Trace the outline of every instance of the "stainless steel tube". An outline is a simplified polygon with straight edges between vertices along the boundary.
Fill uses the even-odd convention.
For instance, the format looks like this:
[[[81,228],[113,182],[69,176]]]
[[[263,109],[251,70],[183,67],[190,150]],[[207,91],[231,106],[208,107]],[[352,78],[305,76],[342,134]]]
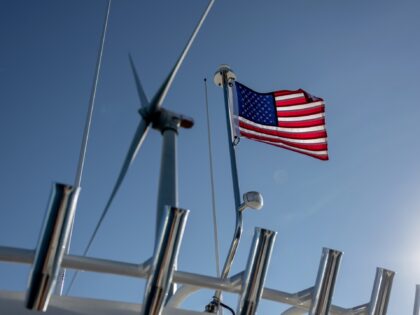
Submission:
[[[262,295],[265,280],[276,235],[276,232],[260,228],[256,228],[255,230],[253,242],[244,277],[241,295],[237,313],[239,315],[254,315],[255,313]]]
[[[414,304],[413,315],[420,315],[420,285],[416,285],[415,298]]]
[[[55,288],[69,236],[80,189],[65,184],[55,183],[53,186],[51,195],[44,224],[37,247],[29,281],[29,287],[27,292],[26,303],[26,308],[42,311],[46,311],[51,296]]]
[[[142,315],[159,315],[162,313],[165,301],[169,291],[173,276],[175,263],[177,258],[186,222],[189,211],[187,210],[174,207],[170,207],[168,211],[167,215],[161,227],[161,233],[155,251],[151,271],[146,288],[143,306]]]
[[[229,250],[220,275],[221,279],[226,279],[228,276],[232,266],[240,241],[243,229],[243,221],[241,208],[240,194],[239,181],[233,135],[232,132],[231,108],[229,100],[229,92],[230,86],[236,77],[234,73],[228,65],[221,65],[215,74],[214,81],[216,85],[223,87],[225,106],[225,115],[227,127],[227,131],[228,143],[231,167],[231,171],[235,208],[235,215],[236,219],[235,228],[232,241],[231,242]],[[221,298],[221,291],[216,289],[213,299],[217,306],[213,309],[212,307],[208,308],[211,305],[206,306],[206,311],[209,312],[216,313],[218,308],[218,304]]]
[[[342,256],[342,252],[333,249],[323,248],[323,250],[317,277],[312,296],[312,302],[310,310],[309,315],[328,315],[335,284],[336,278],[338,272],[340,261]]]
[[[370,301],[368,309],[368,315],[386,315],[390,294],[393,280],[395,272],[385,269],[381,268],[377,268],[375,280]]]
[[[221,80],[220,84],[223,88],[225,105],[225,115],[227,127],[228,144],[231,164],[231,172],[233,189],[235,206],[236,222],[234,234],[221,274],[221,278],[224,279],[228,277],[233,261],[235,257],[242,233],[242,213],[240,209],[241,204],[239,182],[236,158],[233,135],[232,136],[231,106],[229,100],[229,86],[235,78],[235,75],[228,65],[221,65],[215,75],[217,77]],[[218,298],[220,298],[220,290],[214,295]]]

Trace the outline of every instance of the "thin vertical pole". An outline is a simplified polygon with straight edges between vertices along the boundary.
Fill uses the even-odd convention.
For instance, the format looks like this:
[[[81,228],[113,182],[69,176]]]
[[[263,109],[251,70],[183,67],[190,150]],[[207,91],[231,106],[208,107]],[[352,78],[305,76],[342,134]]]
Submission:
[[[80,187],[82,178],[87,148],[94,107],[99,76],[102,60],[103,52],[107,29],[110,12],[111,4],[112,0],[108,0],[107,12],[101,37],[101,42],[100,47],[98,51],[97,61],[95,71],[95,75],[92,87],[90,98],[88,113],[86,121],[80,153],[78,166],[75,181],[74,187]]]
[[[75,189],[80,189],[81,183],[84,167],[89,137],[93,114],[95,102],[97,88],[102,60],[103,53],[105,41],[109,18],[112,0],[108,0],[107,11],[101,36],[101,43],[98,52],[94,78],[90,97],[88,111],[86,119],[83,137],[80,152],[77,170],[74,185]],[[66,271],[63,269],[60,276],[58,280],[59,282],[57,286],[57,293],[62,296],[63,293],[64,283]],[[66,254],[68,254],[70,250],[71,241],[73,229],[74,221],[74,216],[71,224],[70,235],[67,242],[66,247]]]
[[[216,269],[216,273],[217,277],[220,277],[220,256],[219,241],[217,223],[217,218],[215,197],[214,178],[213,161],[213,157],[211,141],[210,122],[209,112],[208,99],[207,79],[205,77],[204,81],[205,93],[205,101],[207,124],[207,128],[209,160],[210,175],[211,189],[212,211],[214,239],[215,251]]]

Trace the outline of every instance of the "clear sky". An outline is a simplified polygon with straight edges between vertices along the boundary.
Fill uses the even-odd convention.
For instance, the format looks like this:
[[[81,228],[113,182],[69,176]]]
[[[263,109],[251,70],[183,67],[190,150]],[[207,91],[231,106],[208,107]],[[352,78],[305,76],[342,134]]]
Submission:
[[[194,117],[196,126],[190,130],[181,130],[179,136],[179,160],[180,206],[191,210],[179,258],[179,270],[215,275],[203,79],[209,79],[209,98],[214,154],[217,206],[222,255],[224,259],[233,232],[234,215],[222,90],[211,83],[217,67],[224,62],[231,65],[240,81],[256,91],[302,88],[326,101],[330,161],[322,162],[303,155],[244,139],[237,149],[241,191],[258,190],[264,195],[265,205],[262,211],[245,213],[244,235],[232,273],[244,270],[255,225],[275,230],[278,234],[266,283],[268,287],[290,292],[302,290],[314,284],[322,247],[342,250],[344,254],[332,303],[346,308],[365,303],[370,298],[376,267],[384,267],[396,271],[388,314],[410,314],[413,308],[415,285],[420,283],[420,166],[419,162],[420,106],[418,95],[420,66],[420,2],[416,0],[318,0],[218,1],[215,5],[177,76],[164,104],[165,108]],[[73,183],[107,1],[46,1],[2,0],[0,4],[0,141],[2,149],[0,162],[0,245],[34,248],[40,231],[52,182]],[[138,122],[139,103],[128,61],[128,53],[132,54],[147,93],[152,96],[174,63],[207,4],[205,0],[151,1],[113,0],[106,45],[71,252],[81,254],[109,195]],[[134,262],[145,261],[152,253],[161,143],[159,132],[151,131],[106,219],[90,252],[91,256]],[[144,280],[82,273],[70,294],[135,302],[141,301]],[[0,289],[22,290],[26,288],[29,267],[0,263]],[[185,307],[201,310],[212,296],[212,291],[203,291],[187,301]],[[287,306],[263,301],[258,314],[278,314]],[[226,301],[236,309],[236,299],[228,294]]]

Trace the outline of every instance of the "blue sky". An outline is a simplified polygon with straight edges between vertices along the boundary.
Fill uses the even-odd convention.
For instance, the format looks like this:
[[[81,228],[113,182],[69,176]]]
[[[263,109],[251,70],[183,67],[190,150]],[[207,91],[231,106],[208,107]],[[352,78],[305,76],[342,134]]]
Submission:
[[[275,0],[257,1],[217,1],[179,72],[164,104],[165,108],[194,117],[196,126],[190,130],[180,130],[179,141],[180,205],[191,210],[180,254],[179,270],[215,275],[213,247],[203,79],[207,77],[210,83],[218,66],[223,63],[231,64],[239,81],[257,91],[265,92],[281,89],[304,89],[326,101],[330,161],[323,162],[295,153],[244,139],[237,149],[241,191],[258,190],[264,195],[265,205],[262,211],[246,213],[244,235],[232,273],[244,270],[255,225],[275,230],[278,234],[267,281],[267,287],[293,292],[313,286],[323,246],[344,251],[333,300],[334,305],[349,307],[368,302],[377,266],[396,271],[388,314],[412,313],[415,285],[420,283],[420,249],[418,232],[420,203],[419,126],[420,105],[417,94],[420,81],[419,2],[414,0],[390,1]],[[52,182],[73,183],[105,10],[107,1],[6,1],[0,2],[0,107],[0,142],[2,146],[0,169],[0,245],[34,248],[39,234]],[[128,61],[128,53],[132,54],[147,93],[152,96],[173,65],[206,5],[206,1],[144,1],[120,0],[113,3],[84,175],[71,252],[77,254],[82,252],[110,192],[139,119],[139,103]],[[154,130],[149,135],[93,245],[90,256],[139,262],[152,256],[157,180],[160,162],[161,136]],[[234,217],[222,91],[209,83],[209,98],[214,154],[217,205],[222,256],[226,254],[233,231]],[[144,281],[83,273],[76,282],[70,294],[136,302],[141,300]],[[29,267],[1,263],[0,268],[1,289],[25,290]],[[203,291],[184,304],[200,311],[211,297],[212,291]],[[259,314],[278,314],[286,306],[262,301]],[[236,308],[236,299],[228,294],[227,301]]]

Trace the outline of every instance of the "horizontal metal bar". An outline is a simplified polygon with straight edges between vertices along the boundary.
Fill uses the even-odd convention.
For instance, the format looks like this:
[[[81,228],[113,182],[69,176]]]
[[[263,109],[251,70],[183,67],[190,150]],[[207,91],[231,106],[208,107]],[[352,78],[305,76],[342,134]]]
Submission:
[[[0,261],[6,262],[17,263],[28,264],[32,264],[33,262],[34,257],[35,253],[35,250],[31,250],[18,248],[4,246],[0,246]]]
[[[77,270],[112,274],[126,276],[141,278],[146,278],[150,270],[150,259],[142,264],[138,264],[95,258],[73,255],[65,255],[63,259],[63,267]],[[173,278],[174,282],[196,286],[203,288],[213,289],[217,289],[234,293],[240,293],[242,282],[237,280],[241,278],[241,273],[227,279],[221,280],[220,278],[181,271],[175,271]],[[311,299],[311,288],[292,294],[273,289],[265,288],[263,292],[263,298],[274,301],[292,305],[296,303],[301,304]],[[33,250],[0,246],[0,261],[28,264],[32,264],[35,251]]]
[[[140,264],[129,263],[104,259],[94,258],[75,255],[65,255],[62,264],[63,268],[68,268],[77,270],[112,274],[126,276],[143,278],[147,277],[150,270],[150,265],[151,259],[150,259],[139,265]],[[0,246],[0,261],[15,263],[32,264],[34,259],[35,250],[31,250],[25,249]]]
[[[262,296],[265,299],[286,304],[293,305],[302,305],[307,310],[309,310],[310,303],[312,296],[311,294],[313,287],[300,291],[296,293],[288,293],[274,289],[264,288]]]
[[[62,266],[65,268],[75,269],[83,271],[97,272],[111,274],[141,278],[146,278],[150,271],[150,259],[141,264],[136,264],[110,260],[72,255],[64,255]],[[223,280],[219,278],[215,277],[180,271],[175,271],[173,277],[173,281],[180,284],[190,285],[202,288],[206,288],[234,293],[240,293],[242,284],[238,279],[242,274],[238,274]],[[264,288],[262,298],[264,299],[299,307],[308,311],[310,306],[312,287],[295,293],[289,293],[269,288]],[[0,246],[0,261],[15,263],[32,264],[35,251],[33,250]],[[367,305],[364,304],[353,308],[343,308],[331,304],[330,315],[367,315]]]
[[[132,277],[145,278],[147,277],[150,271],[151,263],[151,259],[148,260],[141,264],[128,263],[124,262],[95,258],[86,257],[84,256],[68,255],[64,257],[63,263],[63,267],[78,270],[95,272],[112,274]]]

